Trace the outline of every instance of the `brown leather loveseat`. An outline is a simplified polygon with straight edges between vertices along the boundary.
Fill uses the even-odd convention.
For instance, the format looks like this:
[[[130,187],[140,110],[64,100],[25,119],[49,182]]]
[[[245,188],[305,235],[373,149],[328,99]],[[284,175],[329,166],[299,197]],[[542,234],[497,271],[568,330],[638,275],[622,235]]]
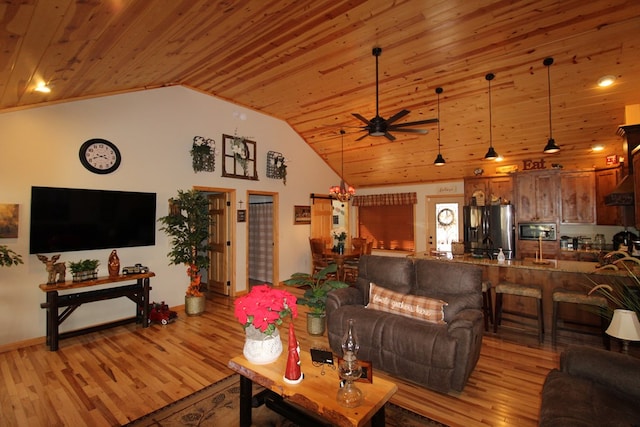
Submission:
[[[335,354],[342,354],[341,342],[349,319],[355,319],[355,328],[360,347],[358,358],[372,362],[374,370],[378,369],[440,392],[462,391],[479,358],[483,332],[482,294],[481,290],[482,270],[476,266],[443,260],[419,259],[367,255],[360,258],[358,278],[354,287],[335,290],[329,294],[327,302],[328,336],[331,348]],[[399,297],[427,297],[445,302],[443,309],[443,319],[417,319],[396,313],[393,309],[385,311],[369,306],[370,286],[372,282],[383,292],[392,291],[391,304],[385,309],[404,304],[393,300]],[[377,298],[377,294],[372,294],[374,298],[387,302],[385,298]],[[409,307],[421,305],[412,301]],[[418,308],[417,312],[426,311]]]

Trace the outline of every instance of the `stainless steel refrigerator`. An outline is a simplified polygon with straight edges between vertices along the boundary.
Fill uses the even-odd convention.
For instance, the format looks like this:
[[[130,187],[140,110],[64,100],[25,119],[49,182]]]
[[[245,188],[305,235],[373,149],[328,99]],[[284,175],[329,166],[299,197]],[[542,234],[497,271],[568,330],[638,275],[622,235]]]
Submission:
[[[515,213],[513,205],[491,205],[489,206],[463,206],[463,213],[464,237],[465,252],[471,253],[477,256],[485,256],[495,259],[501,247],[507,259],[514,259],[516,255],[515,238]]]

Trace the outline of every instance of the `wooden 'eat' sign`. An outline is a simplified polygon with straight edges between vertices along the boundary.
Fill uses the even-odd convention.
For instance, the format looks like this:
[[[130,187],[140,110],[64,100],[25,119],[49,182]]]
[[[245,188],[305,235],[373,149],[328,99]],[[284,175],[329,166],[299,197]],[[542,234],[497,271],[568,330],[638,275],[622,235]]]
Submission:
[[[539,159],[541,160],[523,160],[523,170],[533,170],[546,169],[545,164],[545,160],[543,159]]]

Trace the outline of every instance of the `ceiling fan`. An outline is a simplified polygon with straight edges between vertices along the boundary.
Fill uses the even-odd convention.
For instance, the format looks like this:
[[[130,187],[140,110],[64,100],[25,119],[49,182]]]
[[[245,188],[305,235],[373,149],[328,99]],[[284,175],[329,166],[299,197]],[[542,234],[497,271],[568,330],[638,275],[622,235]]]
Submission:
[[[418,121],[394,124],[398,120],[410,113],[409,110],[404,109],[394,115],[388,119],[385,119],[379,115],[379,93],[378,70],[378,58],[381,54],[382,48],[378,47],[374,47],[372,53],[376,58],[376,116],[370,120],[365,119],[363,116],[357,113],[351,114],[366,124],[361,129],[368,132],[356,140],[360,140],[368,136],[383,136],[392,141],[396,139],[389,131],[411,133],[426,134],[428,131],[424,129],[409,129],[408,127],[412,126],[439,122],[437,118]]]

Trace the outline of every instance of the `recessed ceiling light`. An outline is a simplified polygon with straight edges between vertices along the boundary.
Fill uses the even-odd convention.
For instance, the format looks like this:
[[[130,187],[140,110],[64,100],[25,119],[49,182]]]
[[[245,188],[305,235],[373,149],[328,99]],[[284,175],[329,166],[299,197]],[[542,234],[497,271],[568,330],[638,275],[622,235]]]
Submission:
[[[592,151],[597,152],[603,151],[604,149],[604,145],[602,144],[596,144],[592,146]]]
[[[50,93],[51,91],[50,87],[46,85],[46,83],[41,81],[41,82],[38,83],[34,89],[34,91],[42,93]]]
[[[616,79],[616,77],[612,75],[607,75],[598,79],[598,86],[601,87],[607,87],[613,84]]]

